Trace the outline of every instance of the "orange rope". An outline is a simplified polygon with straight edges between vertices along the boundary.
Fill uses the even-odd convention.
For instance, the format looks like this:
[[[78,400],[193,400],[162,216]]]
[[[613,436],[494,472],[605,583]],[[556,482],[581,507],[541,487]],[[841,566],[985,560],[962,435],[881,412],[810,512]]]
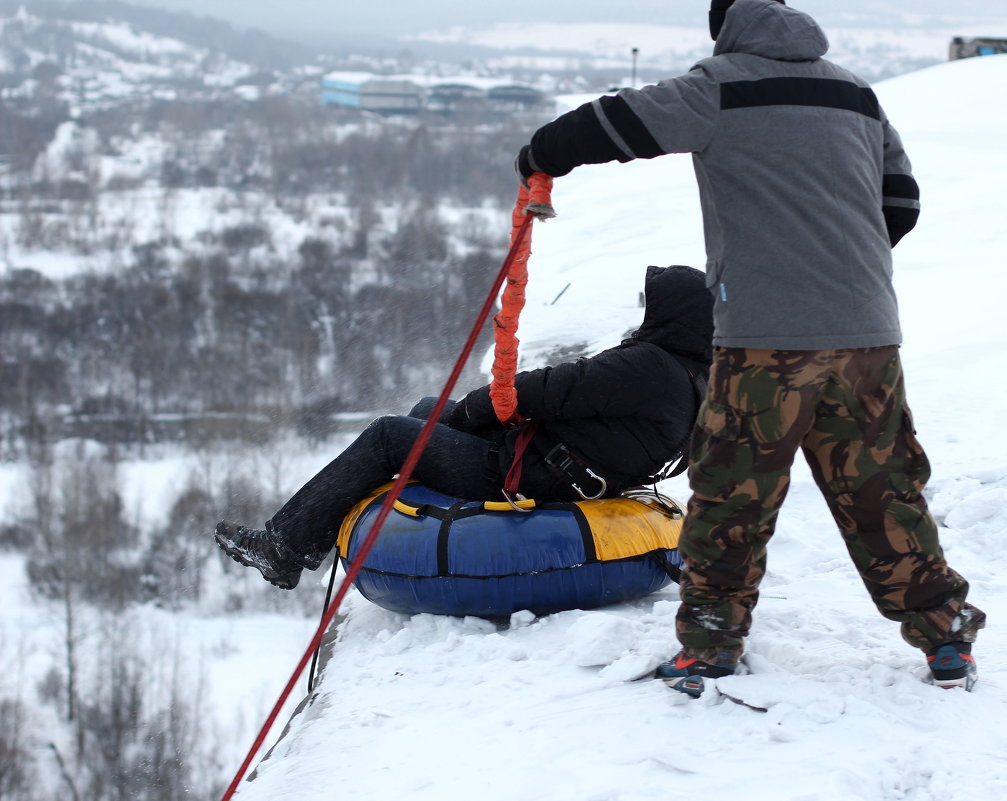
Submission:
[[[528,280],[527,263],[531,253],[531,234],[526,229],[534,218],[543,220],[556,216],[551,204],[552,177],[538,171],[529,177],[527,186],[521,185],[512,215],[511,245],[518,245],[503,291],[500,311],[493,317],[495,346],[490,395],[497,418],[505,424],[519,421],[516,390],[514,383],[517,370],[519,341],[517,337],[518,320],[525,303],[525,288]]]

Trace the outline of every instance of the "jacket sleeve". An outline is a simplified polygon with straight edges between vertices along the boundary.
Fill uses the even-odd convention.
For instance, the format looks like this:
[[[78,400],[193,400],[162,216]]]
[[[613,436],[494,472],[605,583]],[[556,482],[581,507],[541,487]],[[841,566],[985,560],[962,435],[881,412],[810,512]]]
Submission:
[[[908,233],[915,227],[920,213],[920,193],[918,185],[912,174],[910,162],[905,152],[899,135],[887,118],[883,116],[884,144],[884,170],[882,186],[882,209],[890,241],[893,247]]]
[[[697,68],[685,75],[640,89],[624,89],[614,96],[603,96],[559,117],[536,131],[531,140],[528,163],[531,168],[556,177],[567,174],[576,166],[613,161],[625,162],[638,158],[651,158],[670,153],[696,152],[703,149],[711,137],[716,115],[719,110],[719,86],[704,70]]]

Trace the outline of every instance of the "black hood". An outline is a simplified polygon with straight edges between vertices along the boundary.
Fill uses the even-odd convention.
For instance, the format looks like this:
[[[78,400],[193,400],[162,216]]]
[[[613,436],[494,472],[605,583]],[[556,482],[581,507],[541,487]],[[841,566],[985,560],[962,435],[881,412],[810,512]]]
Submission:
[[[645,315],[640,328],[631,335],[631,339],[650,342],[675,355],[687,358],[708,366],[712,363],[713,311],[714,299],[706,286],[704,273],[692,267],[676,265],[667,267],[651,266],[647,268],[645,287]]]

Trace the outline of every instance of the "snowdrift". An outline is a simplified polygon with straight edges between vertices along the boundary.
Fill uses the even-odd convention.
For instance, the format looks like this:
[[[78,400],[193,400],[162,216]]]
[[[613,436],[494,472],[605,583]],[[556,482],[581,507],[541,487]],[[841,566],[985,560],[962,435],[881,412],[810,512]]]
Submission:
[[[909,399],[935,470],[929,493],[950,562],[972,581],[972,600],[988,612],[991,624],[976,646],[981,681],[973,694],[939,691],[923,683],[923,660],[872,607],[806,468],[795,468],[793,488],[781,515],[746,660],[750,673],[724,680],[723,691],[769,710],[759,713],[712,691],[693,702],[646,678],[656,665],[674,653],[674,586],[641,601],[590,612],[573,611],[540,618],[518,611],[505,626],[478,619],[392,614],[351,594],[316,691],[237,797],[243,801],[312,801],[347,793],[358,799],[428,801],[597,801],[743,797],[749,801],[865,801],[998,798],[1007,793],[1007,643],[1000,622],[1006,618],[1007,438],[1002,412],[1007,389],[1003,300],[1007,286],[1007,227],[1004,205],[1007,56],[945,64],[878,85],[879,97],[905,141],[923,192],[921,225],[896,250],[897,283],[903,318]],[[553,197],[560,217],[538,228],[522,334],[527,368],[558,345],[598,349],[614,343],[640,317],[637,299],[647,264],[703,264],[700,218],[689,158],[670,158],[585,168],[557,181]],[[661,486],[672,497],[687,497],[684,477]]]

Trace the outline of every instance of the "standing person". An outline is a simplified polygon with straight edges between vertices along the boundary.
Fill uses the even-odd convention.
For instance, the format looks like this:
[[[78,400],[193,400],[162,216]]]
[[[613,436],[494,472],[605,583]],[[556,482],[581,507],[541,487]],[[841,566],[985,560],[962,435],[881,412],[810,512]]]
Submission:
[[[682,652],[656,672],[670,687],[698,697],[704,678],[732,674],[738,664],[766,565],[766,548],[788,488],[790,467],[798,449],[802,449],[871,597],[884,617],[900,622],[904,640],[925,652],[936,685],[972,687],[977,677],[971,647],[986,615],[965,601],[969,584],[946,564],[922,491],[931,470],[913,429],[898,350],[901,334],[892,279],[892,247],[916,225],[920,193],[899,137],[867,82],[823,58],[829,42],[813,18],[776,0],[713,0],[709,13],[715,53],[682,76],[592,101],[538,129],[515,163],[523,178],[538,170],[557,177],[582,164],[691,152],[699,185],[707,249],[707,285],[714,295],[715,353],[706,402],[700,412],[690,454],[691,499],[679,549],[685,561],[677,626]]]
[[[474,390],[444,412],[412,476],[436,491],[471,500],[497,499],[513,475],[512,491],[540,501],[566,501],[618,495],[624,489],[646,482],[684,452],[700,405],[695,378],[707,379],[712,355],[712,303],[701,271],[684,266],[646,268],[644,319],[639,329],[620,345],[587,358],[517,374],[515,381],[519,414],[530,422],[522,426],[502,426],[493,408],[488,385]],[[282,589],[294,589],[303,569],[317,569],[335,542],[342,520],[355,504],[399,471],[435,402],[426,398],[408,415],[387,415],[376,419],[348,447],[294,494],[261,530],[224,520],[215,528],[215,542],[236,562],[258,569],[266,580]],[[510,473],[516,460],[521,469]]]

